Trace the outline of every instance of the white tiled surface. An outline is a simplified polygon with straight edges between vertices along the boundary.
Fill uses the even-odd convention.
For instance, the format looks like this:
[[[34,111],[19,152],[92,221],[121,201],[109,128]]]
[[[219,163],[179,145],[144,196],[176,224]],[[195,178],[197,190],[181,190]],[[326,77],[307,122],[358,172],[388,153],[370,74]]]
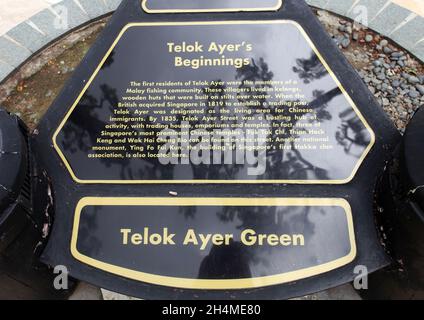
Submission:
[[[75,28],[97,17],[115,10],[122,0],[0,0],[0,82],[8,76],[12,70],[24,63],[30,56],[58,37]],[[344,15],[356,20],[353,9],[357,6],[367,6],[369,10],[369,27],[393,40],[411,52],[424,62],[424,0],[305,0],[308,4]],[[62,23],[64,11],[67,15],[66,23]],[[126,0],[130,1],[141,1],[139,0]]]
[[[0,0],[0,36],[4,34],[11,29],[20,23],[26,20],[35,14],[53,4],[59,3],[63,0]],[[424,16],[424,0],[387,0],[404,7],[420,15]],[[78,0],[73,0],[77,3],[78,3]],[[336,0],[339,1],[346,1],[344,0]]]
[[[0,35],[4,34],[15,26],[24,21],[25,21],[35,14],[49,6],[49,2],[42,0],[0,0]]]

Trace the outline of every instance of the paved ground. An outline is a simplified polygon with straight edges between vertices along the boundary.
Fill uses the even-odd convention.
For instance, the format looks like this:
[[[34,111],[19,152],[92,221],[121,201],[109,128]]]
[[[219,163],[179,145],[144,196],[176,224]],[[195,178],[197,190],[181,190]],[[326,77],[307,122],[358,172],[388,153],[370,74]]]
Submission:
[[[60,3],[63,0],[0,0],[0,36],[5,34],[12,29],[21,23],[26,21],[36,14],[43,10],[48,8],[52,5]],[[424,0],[393,0],[391,1],[382,1],[387,3],[391,2],[408,10],[419,15],[424,16]],[[345,3],[347,5],[336,5],[338,6],[331,5],[329,0],[320,1],[308,0],[312,5],[316,5],[323,8],[327,7],[330,9],[334,6],[335,9],[342,6],[350,8],[355,5],[359,4],[360,1],[339,0],[336,2]],[[101,0],[105,5],[104,9],[106,9],[107,5],[106,1]],[[378,0],[374,0],[375,2],[379,2]]]
[[[424,0],[324,0],[307,0],[308,3],[314,6],[328,10],[355,20],[361,23],[379,33],[393,40],[400,45],[408,50],[424,62]]]
[[[424,5],[422,0],[393,0],[393,2],[410,10],[422,16],[424,16]]]
[[[104,289],[100,289],[85,283],[80,283],[74,293],[70,298],[70,300],[141,300],[139,299],[116,293]],[[292,300],[361,300],[360,296],[349,283],[345,285],[334,288],[318,293],[294,299]]]
[[[0,0],[0,83],[3,80],[35,53],[57,38],[78,26],[115,10],[122,0]],[[310,5],[325,9],[357,20],[385,36],[389,37],[423,61],[424,61],[424,0],[306,0]]]

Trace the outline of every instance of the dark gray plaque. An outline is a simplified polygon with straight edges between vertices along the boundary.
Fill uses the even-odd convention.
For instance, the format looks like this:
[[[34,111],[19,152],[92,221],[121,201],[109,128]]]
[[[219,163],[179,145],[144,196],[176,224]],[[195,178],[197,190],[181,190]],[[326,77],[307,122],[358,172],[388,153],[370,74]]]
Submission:
[[[275,11],[281,8],[283,0],[200,0],[141,0],[142,6],[145,11],[149,13],[168,13],[191,12],[230,12],[253,11]]]
[[[84,198],[77,206],[71,250],[74,257],[82,262],[117,275],[152,284],[191,289],[248,289],[280,284],[306,278],[333,270],[349,263],[356,257],[356,247],[351,208],[347,201],[340,199],[279,199],[181,198],[177,199],[161,198]]]
[[[353,101],[301,26],[290,20],[272,21],[242,21],[139,23],[127,25],[121,32],[71,108],[53,138],[56,149],[75,181],[85,183],[274,183],[336,184],[347,183],[352,180],[376,140],[373,132]],[[144,46],[133,46],[142,41]]]

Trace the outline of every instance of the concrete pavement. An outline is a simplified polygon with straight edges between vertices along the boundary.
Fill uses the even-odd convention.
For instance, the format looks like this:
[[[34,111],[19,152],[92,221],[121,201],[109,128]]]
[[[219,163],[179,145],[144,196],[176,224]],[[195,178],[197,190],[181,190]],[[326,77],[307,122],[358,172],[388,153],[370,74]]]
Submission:
[[[122,0],[0,0],[0,83],[11,73],[37,52],[62,35],[79,26],[115,10]],[[424,62],[424,0],[306,0],[310,5],[328,10],[359,21],[385,36],[393,40],[419,58]]]

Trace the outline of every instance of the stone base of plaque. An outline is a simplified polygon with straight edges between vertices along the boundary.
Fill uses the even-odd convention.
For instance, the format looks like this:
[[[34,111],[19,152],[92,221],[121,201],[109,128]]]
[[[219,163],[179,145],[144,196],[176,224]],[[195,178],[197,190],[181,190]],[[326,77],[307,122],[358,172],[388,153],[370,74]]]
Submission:
[[[389,267],[370,276],[369,283],[369,289],[362,292],[364,298],[373,299],[424,299],[424,205],[424,200],[422,187],[424,184],[423,171],[424,155],[422,151],[424,147],[424,109],[420,108],[410,122],[405,133],[403,144],[398,153],[399,162],[395,162],[390,166],[382,184],[383,188],[379,202],[384,210],[379,216],[382,227],[387,250],[393,259],[393,264]]]
[[[33,200],[40,205],[48,196],[48,189],[46,179],[33,170],[33,163],[30,154],[26,126],[15,116],[10,115],[0,108],[0,243],[0,282],[1,286],[0,299],[63,299],[69,295],[69,291],[58,291],[52,287],[55,276],[51,269],[38,260],[46,242],[45,232],[50,228],[50,223],[46,217],[50,213],[46,203],[34,210]]]

